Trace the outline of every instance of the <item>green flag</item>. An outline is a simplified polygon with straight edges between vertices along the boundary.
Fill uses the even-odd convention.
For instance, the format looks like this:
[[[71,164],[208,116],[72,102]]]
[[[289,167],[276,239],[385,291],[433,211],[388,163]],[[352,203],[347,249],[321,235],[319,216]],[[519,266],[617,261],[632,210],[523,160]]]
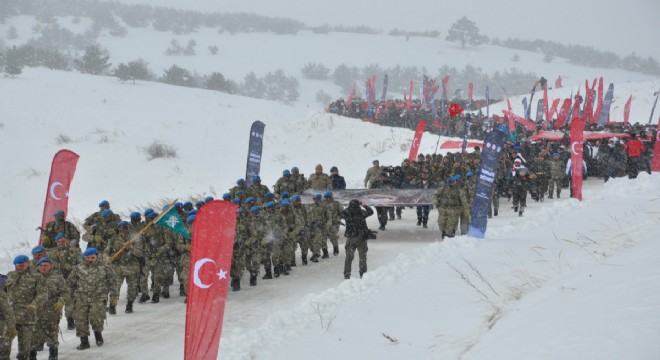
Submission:
[[[155,223],[156,224],[162,226],[171,230],[181,235],[187,239],[192,239],[189,231],[184,224],[179,215],[175,206],[171,206],[169,210],[168,210],[163,214],[160,217]]]

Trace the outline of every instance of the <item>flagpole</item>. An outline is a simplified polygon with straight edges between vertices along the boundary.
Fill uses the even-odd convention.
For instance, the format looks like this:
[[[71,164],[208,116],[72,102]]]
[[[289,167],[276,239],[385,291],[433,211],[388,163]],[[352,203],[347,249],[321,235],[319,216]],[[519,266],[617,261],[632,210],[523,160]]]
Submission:
[[[178,200],[179,199],[175,199],[174,201],[155,218],[148,223],[136,234],[132,236],[130,240],[125,243],[108,261],[109,264],[116,259],[125,249],[139,238],[141,234],[142,234],[149,228],[159,220],[173,208]]]

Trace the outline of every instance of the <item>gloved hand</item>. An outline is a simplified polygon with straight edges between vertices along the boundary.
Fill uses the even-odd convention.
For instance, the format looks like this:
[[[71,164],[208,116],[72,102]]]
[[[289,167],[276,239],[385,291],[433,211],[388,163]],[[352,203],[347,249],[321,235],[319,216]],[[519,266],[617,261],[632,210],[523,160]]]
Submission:
[[[36,306],[31,304],[26,306],[26,309],[29,314],[35,314],[36,312]]]
[[[470,217],[470,211],[465,211],[464,213],[465,217],[469,219]]]
[[[116,306],[118,303],[118,297],[113,297],[110,299],[110,303],[112,306]]]
[[[17,336],[17,331],[15,327],[11,327],[6,330],[6,334],[9,339],[12,340]]]
[[[102,245],[104,242],[104,240],[102,236],[100,235],[95,235],[93,238],[95,243],[99,245]]]
[[[61,313],[62,310],[65,304],[60,301],[59,301],[55,303],[53,307],[58,314]]]

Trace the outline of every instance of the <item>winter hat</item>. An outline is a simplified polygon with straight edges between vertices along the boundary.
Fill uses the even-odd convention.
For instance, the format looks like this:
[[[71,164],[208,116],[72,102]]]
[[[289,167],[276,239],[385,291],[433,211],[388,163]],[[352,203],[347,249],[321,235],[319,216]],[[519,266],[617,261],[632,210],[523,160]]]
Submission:
[[[256,202],[255,198],[253,197],[249,197],[243,202],[250,204],[248,203],[252,203]]]
[[[283,171],[283,176],[289,176],[291,175],[289,170],[287,169]]]
[[[244,195],[245,193],[245,191],[241,190],[237,191],[236,193],[237,197],[239,195]]]
[[[189,211],[187,215],[189,216],[192,215],[197,215],[195,214],[199,211],[196,209],[191,209],[193,210]]]
[[[516,158],[514,161],[514,163],[522,163],[522,160],[520,158]]]
[[[105,206],[109,206],[109,202],[106,200],[102,200],[99,204],[98,206],[101,207]]]
[[[38,245],[33,248],[31,252],[32,254],[33,255],[34,255],[41,252],[45,252],[46,250],[44,246]]]
[[[326,192],[322,195],[326,198],[331,197],[333,196],[333,192],[329,191]]]
[[[29,262],[29,260],[28,256],[24,255],[19,255],[15,257],[13,261],[13,264],[16,265],[27,262]]]
[[[243,178],[239,178],[236,182],[237,185],[240,185],[245,183],[245,180]]]
[[[297,201],[301,200],[301,199],[300,195],[296,195],[298,194],[294,195],[295,196],[291,197],[291,201]]]
[[[155,212],[154,211],[152,208],[149,208],[144,211],[144,216],[146,217],[150,215],[150,214]]]
[[[205,204],[207,202],[213,201],[215,199],[211,196],[207,196],[204,200]]]
[[[275,196],[274,193],[270,192],[267,193],[262,196],[265,198],[271,198]]]
[[[54,240],[56,241],[60,241],[58,240],[68,238],[65,234],[61,233],[60,233],[59,234],[55,236]]]
[[[142,215],[138,212],[132,212],[129,217],[132,219],[135,218],[140,218],[141,216]]]
[[[280,207],[286,207],[290,205],[290,201],[287,199],[285,199],[280,203]]]
[[[559,157],[559,153],[556,153],[556,152],[551,155],[554,157]]]
[[[472,172],[468,172],[467,174],[466,172],[466,177],[468,177],[468,178],[473,176],[473,173]]]
[[[193,205],[191,201],[187,201],[183,203],[183,207],[191,207]]]
[[[165,204],[167,205],[164,205],[161,210],[162,211],[164,211],[169,208],[169,205]]]
[[[250,212],[253,213],[259,212],[262,209],[258,206],[253,206],[250,208]]]
[[[253,183],[255,181],[261,181],[261,180],[260,176],[253,176],[252,179]]]
[[[101,214],[104,218],[108,216],[113,214],[113,213],[110,209],[107,209],[103,210]]]
[[[98,255],[97,249],[95,248],[87,248],[83,254],[83,257],[85,257],[93,255]]]
[[[453,182],[459,180],[455,177],[457,176],[452,176],[448,178],[447,181],[449,182]]]
[[[379,160],[373,160],[372,163],[379,163]]]
[[[225,193],[222,195],[222,199],[226,201],[230,201],[231,198],[231,194],[229,193]]]
[[[196,207],[200,207],[204,205],[205,204],[204,201],[200,201],[202,200],[198,201],[197,201],[195,205]]]
[[[39,259],[36,263],[37,266],[43,263],[52,263],[52,261],[49,257],[46,257]]]
[[[234,204],[239,204],[241,200],[239,200],[241,199],[237,197],[231,200],[233,201],[230,201]]]
[[[299,168],[295,166],[291,168],[291,172],[299,172]]]
[[[331,173],[336,172],[338,172],[338,168],[336,166],[332,166],[334,167],[331,167],[330,171]]]
[[[194,214],[188,216],[186,222],[189,224],[193,223],[193,222],[195,219],[196,215]]]

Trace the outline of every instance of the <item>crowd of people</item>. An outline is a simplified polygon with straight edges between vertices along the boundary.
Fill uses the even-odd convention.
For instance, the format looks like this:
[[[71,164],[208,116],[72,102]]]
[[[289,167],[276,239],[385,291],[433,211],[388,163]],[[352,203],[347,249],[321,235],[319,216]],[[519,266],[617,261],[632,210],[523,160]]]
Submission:
[[[103,346],[103,327],[107,314],[116,316],[121,284],[127,283],[125,313],[132,314],[135,301],[157,303],[170,297],[175,274],[179,283],[178,295],[185,298],[188,280],[191,240],[165,227],[149,226],[160,214],[152,209],[132,213],[126,221],[111,210],[109,201],[99,202],[99,210],[86,218],[82,226],[84,234],[59,210],[42,231],[41,244],[32,249],[32,258],[22,254],[14,258],[15,270],[7,275],[0,293],[0,310],[3,323],[0,360],[9,359],[13,338],[18,337],[18,359],[36,359],[38,351],[47,346],[50,360],[58,358],[58,331],[63,312],[69,330],[74,330],[80,339],[79,351],[90,347],[89,338],[93,332],[96,346]],[[335,165],[327,175],[320,164],[308,178],[297,167],[286,169],[270,190],[257,175],[249,183],[241,178],[221,199],[238,205],[234,250],[230,274],[232,291],[240,291],[243,272],[249,273],[249,286],[257,286],[259,277],[265,281],[290,275],[297,266],[306,266],[338,256],[340,226],[345,226],[345,244],[344,277],[350,280],[355,250],[359,256],[359,277],[367,271],[368,240],[376,235],[368,228],[364,219],[375,212],[356,198],[345,207],[334,199],[334,191],[346,189],[346,182]],[[415,161],[403,160],[400,165],[383,166],[375,159],[366,172],[363,187],[373,189],[434,189],[433,204],[416,206],[416,226],[427,229],[431,206],[438,208],[438,222],[442,239],[467,234],[476,183],[480,170],[480,147],[471,152],[418,155]],[[488,216],[499,216],[501,197],[508,199],[514,212],[523,217],[528,196],[538,202],[561,197],[563,188],[570,188],[570,157],[566,142],[532,141],[520,134],[506,141],[498,163]],[[650,171],[650,153],[655,137],[641,136],[649,142],[644,144],[634,133],[625,141],[613,138],[598,144],[585,143],[584,176],[602,176],[604,181],[627,174],[629,178],[635,178],[640,170]],[[198,210],[214,198],[208,197],[203,200],[177,203],[173,206],[191,231]],[[385,231],[388,221],[400,220],[404,207],[375,206],[380,231]],[[302,204],[302,193],[312,194],[312,204]],[[82,241],[86,242],[85,251],[81,249]]]

